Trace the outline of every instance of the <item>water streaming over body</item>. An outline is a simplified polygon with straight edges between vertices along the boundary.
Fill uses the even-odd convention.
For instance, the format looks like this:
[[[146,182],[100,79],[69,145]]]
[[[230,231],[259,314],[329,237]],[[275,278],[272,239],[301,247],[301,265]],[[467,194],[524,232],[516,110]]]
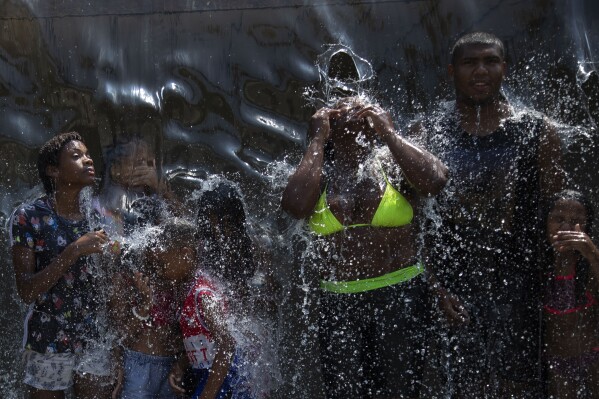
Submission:
[[[3,34],[0,40],[0,127],[0,217],[5,224],[16,203],[39,196],[34,167],[37,147],[57,131],[79,130],[85,137],[99,170],[105,165],[105,151],[121,138],[140,132],[157,154],[157,167],[191,215],[199,196],[225,180],[235,182],[242,193],[248,216],[247,228],[258,244],[269,257],[262,272],[278,284],[277,307],[232,323],[268,336],[275,353],[266,351],[260,364],[275,364],[272,376],[260,372],[261,365],[253,369],[275,390],[274,397],[322,397],[317,344],[317,273],[314,269],[314,243],[301,221],[292,220],[280,210],[280,195],[306,144],[307,123],[313,111],[344,92],[368,96],[389,109],[402,133],[415,115],[438,108],[452,108],[452,102],[443,103],[450,92],[444,76],[448,47],[460,32],[474,29],[491,30],[505,38],[511,69],[505,85],[506,96],[517,111],[525,107],[549,114],[561,137],[566,167],[575,185],[589,191],[597,203],[596,157],[597,153],[596,124],[599,114],[597,61],[599,33],[591,22],[599,13],[596,1],[536,3],[448,1],[439,3],[423,1],[286,3],[272,0],[234,4],[174,2],[162,5],[123,5],[116,1],[81,5],[6,0],[0,3]],[[10,262],[3,256],[0,329],[1,369],[11,371],[0,376],[0,390],[10,398],[18,397],[21,375],[18,359],[24,307],[16,295]],[[335,54],[346,54],[358,71],[358,78],[351,81],[336,79],[339,71],[329,71],[326,60]],[[120,240],[127,251],[145,241],[151,229]],[[273,295],[258,274],[253,284],[259,300]],[[426,205],[431,225],[439,227],[441,217],[432,200]],[[362,170],[357,179],[369,178],[378,171]],[[447,391],[442,396],[451,397],[452,380]],[[384,162],[388,154],[375,155]],[[10,253],[5,243],[0,249]]]

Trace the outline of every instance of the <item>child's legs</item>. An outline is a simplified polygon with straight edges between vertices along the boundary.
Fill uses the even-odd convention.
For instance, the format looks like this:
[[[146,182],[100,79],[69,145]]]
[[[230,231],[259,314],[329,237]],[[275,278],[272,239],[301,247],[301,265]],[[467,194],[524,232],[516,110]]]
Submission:
[[[74,392],[77,399],[101,399],[110,397],[112,390],[114,381],[110,373],[111,369],[110,362],[110,355],[109,351],[99,348],[90,348],[83,354],[77,355],[74,370]]]
[[[112,379],[109,377],[100,377],[88,375],[84,376],[79,375],[75,375],[74,380],[74,394],[77,399],[102,399],[111,397],[113,388]]]

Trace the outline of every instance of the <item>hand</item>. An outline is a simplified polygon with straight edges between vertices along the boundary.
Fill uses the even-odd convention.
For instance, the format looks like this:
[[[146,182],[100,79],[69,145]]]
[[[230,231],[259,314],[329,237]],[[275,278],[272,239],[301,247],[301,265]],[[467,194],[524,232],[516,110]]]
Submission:
[[[149,313],[152,304],[153,292],[153,288],[149,281],[149,277],[140,272],[134,272],[134,285],[137,289],[140,296],[140,303],[137,308],[138,312]],[[145,316],[147,314],[141,314],[141,316]]]
[[[318,137],[322,139],[324,144],[330,137],[331,133],[331,119],[334,119],[338,117],[341,111],[324,107],[317,111],[311,118],[309,129],[313,138]]]
[[[168,381],[173,391],[174,391],[178,394],[185,394],[186,390],[182,386],[183,370],[179,363],[175,362],[172,367],[170,372],[168,376]]]
[[[154,193],[158,192],[159,184],[157,172],[155,165],[155,161],[151,160],[151,165],[139,165],[135,166],[130,176],[130,181],[127,183],[129,187],[138,187],[146,189]]]
[[[122,252],[122,248],[121,243],[117,240],[113,240],[115,241],[110,242],[108,246],[109,254],[111,254],[115,259],[119,257],[121,257],[120,256]]]
[[[78,257],[88,255],[95,253],[102,253],[105,245],[108,243],[109,239],[107,233],[103,229],[91,232],[89,232],[82,236],[74,242],[70,244],[75,248]]]
[[[351,119],[353,120],[366,119],[367,123],[371,126],[379,137],[385,142],[391,134],[394,134],[395,130],[392,119],[388,112],[383,109],[378,105],[373,105],[371,104],[361,109],[354,114]]]
[[[458,297],[454,295],[449,293],[445,290],[442,290],[439,295],[439,306],[441,310],[445,316],[449,324],[456,326],[467,325],[470,323],[470,318],[468,313],[466,309]]]
[[[575,224],[574,231],[558,231],[557,234],[552,237],[552,246],[556,251],[561,253],[569,251],[576,251],[578,252],[589,261],[593,261],[597,257],[599,252],[589,236],[584,232],[582,230],[579,224]]]
[[[112,392],[111,399],[116,399],[120,398],[120,394],[122,390],[123,387],[124,373],[122,366],[123,365],[118,365],[115,369],[116,379],[113,391]]]

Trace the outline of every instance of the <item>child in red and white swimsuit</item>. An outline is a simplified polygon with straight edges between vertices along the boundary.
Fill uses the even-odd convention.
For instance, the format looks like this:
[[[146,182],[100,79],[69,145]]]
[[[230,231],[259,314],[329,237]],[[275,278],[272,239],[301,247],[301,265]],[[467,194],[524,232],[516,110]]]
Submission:
[[[599,397],[599,333],[598,328],[599,314],[596,297],[599,291],[599,251],[587,233],[593,220],[592,207],[581,193],[569,189],[556,194],[548,212],[546,227],[553,267],[549,277],[544,308],[544,347],[548,377],[548,392],[551,398]]]
[[[219,399],[232,397],[238,399],[251,399],[255,396],[249,384],[247,369],[244,365],[247,360],[246,354],[234,337],[235,329],[240,329],[234,320],[248,294],[247,280],[254,274],[255,269],[250,240],[245,228],[245,214],[239,194],[232,187],[222,184],[215,189],[204,193],[199,202],[199,217],[200,253],[201,267],[195,283],[189,291],[184,303],[179,321],[187,357],[183,357],[174,365],[169,377],[169,381],[174,390],[182,394],[187,393],[193,399]]]

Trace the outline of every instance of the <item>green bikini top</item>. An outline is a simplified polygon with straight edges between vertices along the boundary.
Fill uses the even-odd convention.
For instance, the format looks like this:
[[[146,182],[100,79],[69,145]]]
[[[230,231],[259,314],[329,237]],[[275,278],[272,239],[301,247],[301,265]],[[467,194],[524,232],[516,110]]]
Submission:
[[[391,185],[385,173],[383,173],[385,178],[386,186],[384,193],[370,224],[365,223],[346,226],[342,225],[332,212],[327,204],[326,187],[319,198],[312,215],[309,220],[309,224],[310,228],[315,234],[324,236],[336,233],[347,228],[371,226],[376,227],[398,227],[410,224],[413,218],[413,208],[404,196]]]

